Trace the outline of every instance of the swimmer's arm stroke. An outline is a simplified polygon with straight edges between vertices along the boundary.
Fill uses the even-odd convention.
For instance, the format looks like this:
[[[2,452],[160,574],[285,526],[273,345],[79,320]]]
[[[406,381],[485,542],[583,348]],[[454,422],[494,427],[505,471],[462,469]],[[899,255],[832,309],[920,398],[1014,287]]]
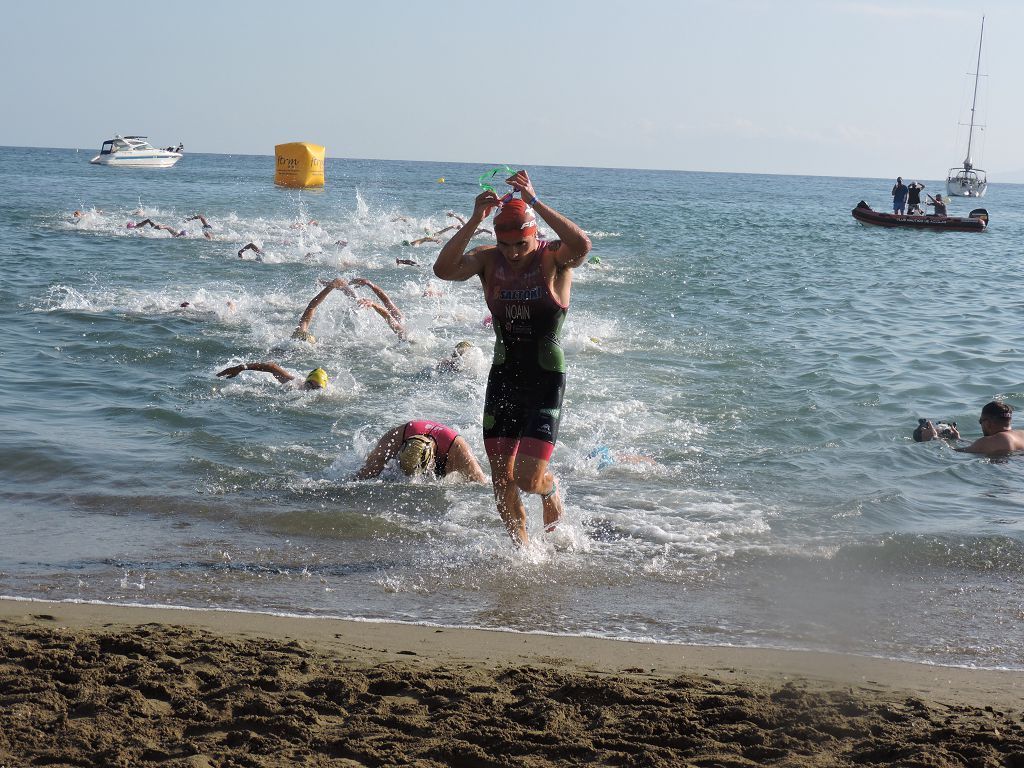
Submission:
[[[391,459],[396,455],[404,434],[405,425],[394,428],[385,434],[371,451],[367,457],[363,466],[355,475],[355,479],[364,480],[379,476]]]
[[[470,217],[447,243],[442,248],[434,264],[433,271],[438,278],[449,281],[463,281],[482,274],[484,262],[482,254],[493,249],[493,246],[482,246],[466,251],[477,229],[489,212],[498,205],[498,197],[494,192],[487,190],[476,196],[473,212]]]
[[[351,297],[356,299],[356,295],[349,285],[347,281],[340,277],[330,281],[320,280],[324,287],[309,303],[301,316],[296,329],[307,332],[317,308],[326,298],[332,291],[337,289],[341,290]]]
[[[330,290],[336,289],[341,290],[347,295],[352,298],[356,298],[356,294],[345,279],[339,277],[329,281],[323,280],[319,281],[326,287],[321,293],[324,298]]]
[[[387,309],[395,319],[400,322],[404,321],[404,316],[385,291],[369,280],[365,278],[354,278],[351,282],[352,285],[363,286],[368,288],[375,293]]]
[[[270,373],[275,376],[280,383],[286,383],[296,378],[295,376],[274,362],[253,362],[240,365],[232,366],[221,371],[216,374],[218,377],[233,378],[243,371],[247,370]]]
[[[384,307],[368,299],[362,298],[357,300],[358,306],[372,309],[379,314],[402,341],[407,341],[407,333],[402,323],[398,320]]]

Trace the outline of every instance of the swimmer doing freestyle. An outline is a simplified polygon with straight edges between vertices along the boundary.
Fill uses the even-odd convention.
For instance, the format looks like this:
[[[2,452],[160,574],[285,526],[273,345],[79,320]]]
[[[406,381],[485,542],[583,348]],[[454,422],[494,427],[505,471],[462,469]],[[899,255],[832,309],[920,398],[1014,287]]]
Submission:
[[[477,196],[471,216],[441,250],[434,265],[435,276],[447,281],[465,281],[476,275],[481,281],[487,306],[492,314],[496,339],[484,404],[483,433],[497,509],[513,541],[518,545],[528,544],[526,513],[519,491],[541,495],[545,531],[553,528],[563,513],[555,478],[548,466],[556,441],[565,382],[565,362],[558,338],[569,307],[573,268],[582,265],[592,245],[578,225],[539,200],[526,171],[519,171],[505,181],[523,197],[503,203],[491,189]],[[478,227],[494,208],[500,208],[493,221],[496,244],[466,250]],[[539,241],[534,210],[557,235],[558,240]]]

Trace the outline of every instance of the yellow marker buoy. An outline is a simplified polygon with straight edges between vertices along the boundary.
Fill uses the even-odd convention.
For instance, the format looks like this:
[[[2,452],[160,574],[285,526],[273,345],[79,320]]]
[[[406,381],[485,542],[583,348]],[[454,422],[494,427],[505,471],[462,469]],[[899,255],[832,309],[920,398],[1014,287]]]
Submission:
[[[282,186],[303,188],[324,186],[324,167],[325,147],[305,142],[286,143],[275,146],[276,159],[275,184]]]

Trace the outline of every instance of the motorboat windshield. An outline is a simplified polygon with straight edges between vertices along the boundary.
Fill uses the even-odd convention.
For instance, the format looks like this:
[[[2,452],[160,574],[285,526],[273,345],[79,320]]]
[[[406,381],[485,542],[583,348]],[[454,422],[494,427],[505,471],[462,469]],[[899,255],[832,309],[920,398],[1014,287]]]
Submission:
[[[155,148],[144,139],[148,138],[144,136],[130,136],[124,137],[117,135],[114,139],[106,141],[101,146],[100,154],[110,154],[121,151],[128,150],[155,150]]]

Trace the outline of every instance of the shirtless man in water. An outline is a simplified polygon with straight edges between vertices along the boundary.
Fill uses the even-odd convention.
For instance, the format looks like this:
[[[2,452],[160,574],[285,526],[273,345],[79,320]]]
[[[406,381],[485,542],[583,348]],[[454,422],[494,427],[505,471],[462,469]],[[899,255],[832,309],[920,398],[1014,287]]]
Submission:
[[[1011,427],[1013,407],[1000,401],[991,401],[983,407],[979,421],[984,435],[967,446],[957,447],[955,451],[980,454],[990,456],[999,456],[1018,451],[1024,450],[1024,430],[1016,430]],[[929,421],[921,433],[921,442],[929,441],[941,436]],[[947,426],[946,431],[948,439],[962,439],[955,426]]]
[[[1024,449],[1024,430],[1016,430],[1011,427],[1013,409],[1011,405],[998,401],[992,401],[984,406],[979,421],[984,435],[967,446],[955,449],[962,452],[976,453],[991,456],[1003,455]]]
[[[523,197],[502,203],[492,190],[478,194],[470,218],[442,248],[434,265],[435,276],[447,281],[465,281],[475,276],[480,279],[497,338],[485,397],[483,431],[498,513],[516,545],[528,544],[526,513],[519,491],[541,495],[545,530],[553,528],[563,513],[556,482],[548,466],[556,443],[565,383],[565,361],[558,337],[570,303],[572,270],[583,263],[591,247],[590,239],[575,223],[539,200],[526,171],[519,171],[506,181]],[[493,221],[497,244],[466,249],[486,216],[495,208],[500,208]],[[538,240],[535,211],[560,239],[548,242]]]

